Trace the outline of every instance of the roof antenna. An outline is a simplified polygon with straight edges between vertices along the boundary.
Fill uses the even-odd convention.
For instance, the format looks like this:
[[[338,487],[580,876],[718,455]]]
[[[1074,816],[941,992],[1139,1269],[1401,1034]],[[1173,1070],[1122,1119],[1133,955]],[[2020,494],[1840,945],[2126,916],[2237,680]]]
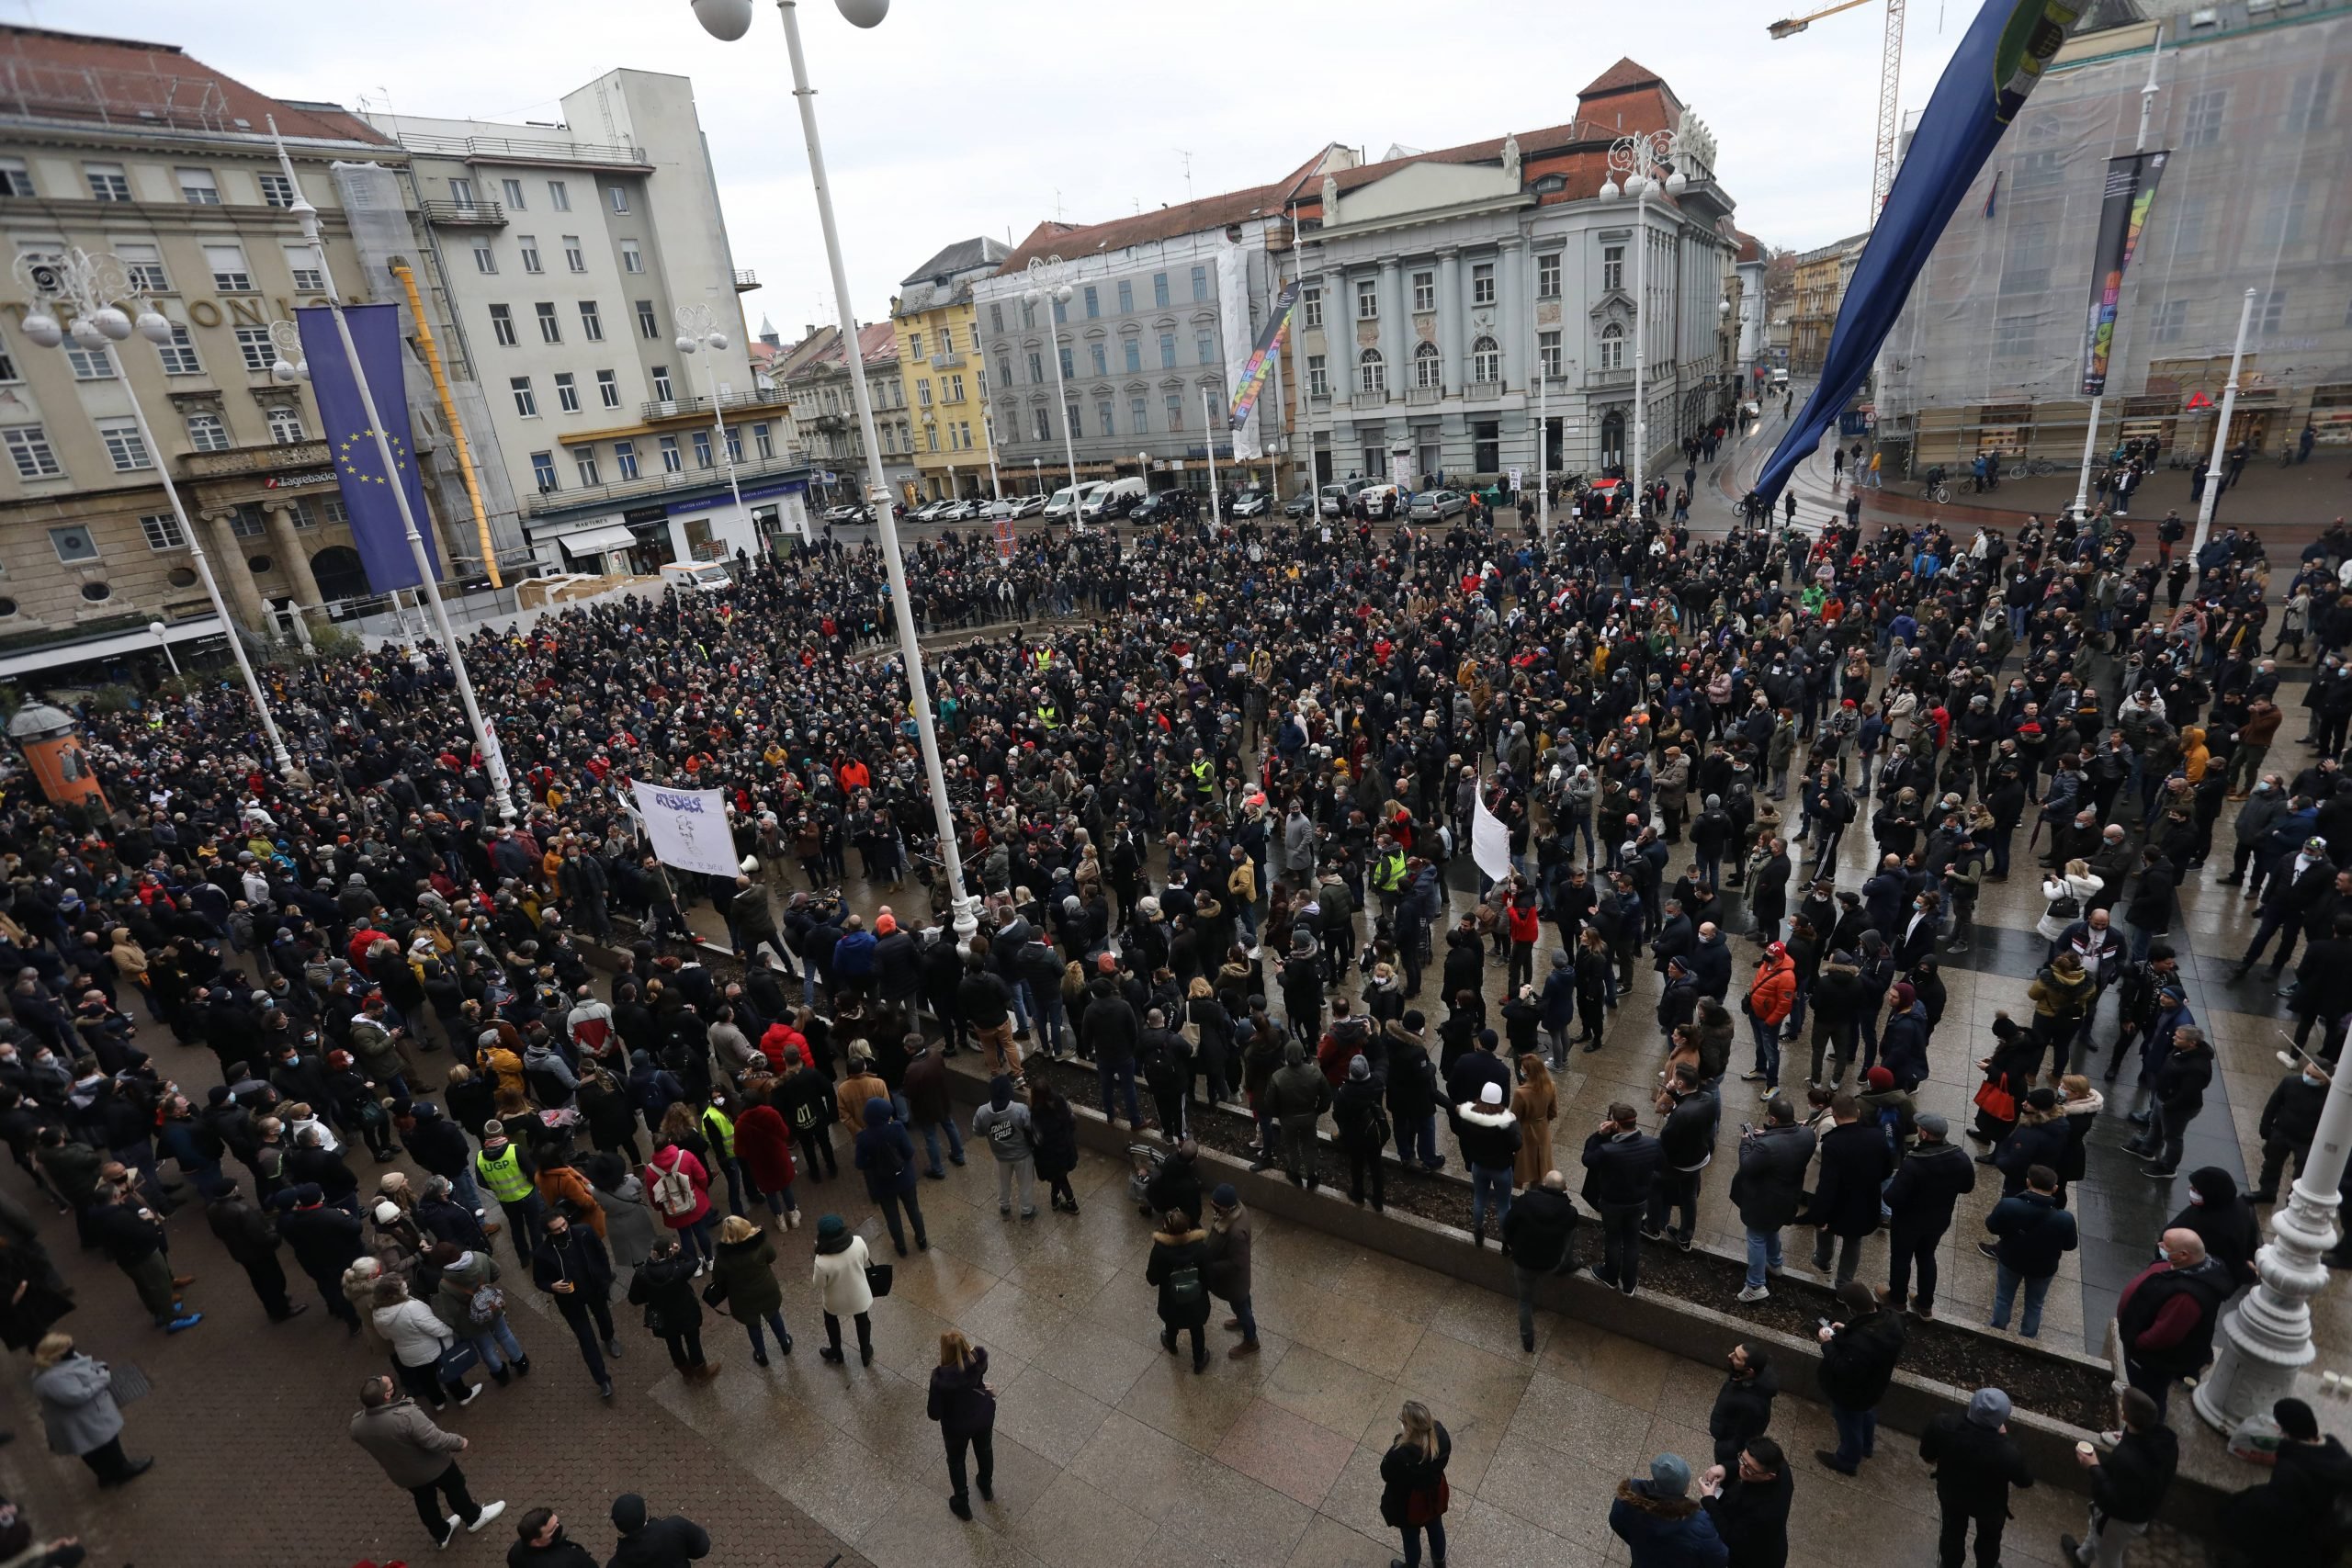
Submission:
[[[1059,188],[1056,186],[1056,204],[1055,208],[1056,220],[1058,224],[1064,220],[1064,210]]]
[[[1180,156],[1183,159],[1185,183],[1187,189],[1187,204],[1191,203],[1193,199],[1192,171],[1193,153],[1188,150],[1179,149]]]

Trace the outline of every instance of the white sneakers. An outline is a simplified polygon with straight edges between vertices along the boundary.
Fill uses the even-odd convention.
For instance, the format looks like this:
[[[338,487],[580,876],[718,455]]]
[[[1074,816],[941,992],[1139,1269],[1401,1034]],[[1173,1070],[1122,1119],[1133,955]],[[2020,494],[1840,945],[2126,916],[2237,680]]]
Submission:
[[[507,1506],[503,1499],[483,1506],[478,1517],[467,1528],[469,1533],[477,1533],[503,1513]]]
[[[1743,1288],[1737,1294],[1736,1300],[1744,1303],[1750,1303],[1767,1299],[1770,1296],[1768,1286],[1759,1285]]]
[[[802,1222],[801,1213],[797,1209],[786,1210],[786,1229],[796,1229],[799,1227]]]

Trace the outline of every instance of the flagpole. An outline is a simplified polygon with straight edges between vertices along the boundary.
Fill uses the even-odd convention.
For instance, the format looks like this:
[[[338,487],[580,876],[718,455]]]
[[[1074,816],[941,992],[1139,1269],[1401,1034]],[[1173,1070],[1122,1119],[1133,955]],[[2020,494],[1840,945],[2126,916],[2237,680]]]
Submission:
[[[2073,512],[2078,522],[2086,513],[2091,466],[2094,460],[2103,403],[2103,392],[2092,394],[2087,416],[2086,436]],[[2159,21],[2152,52],[2148,77],[2141,91],[2140,115],[2134,153],[2145,152],[2154,98],[2158,91],[2157,75],[2162,46],[2162,25]],[[2109,366],[2115,362],[2112,334],[2109,343]]]
[[[492,785],[502,821],[511,826],[518,817],[512,784],[496,736],[481,710],[438,587],[436,578],[378,406],[362,367],[321,234],[317,210],[302,195],[287,148],[272,116],[267,121],[282,172],[295,197],[290,210],[317,259],[325,298],[374,440],[383,473],[399,508],[409,548],[453,671],[457,688]]]
[[[2205,482],[2201,491],[2197,524],[2189,550],[2192,565],[2207,541],[2224,473],[2224,448],[2230,430],[2256,291],[2249,287],[2245,293],[2227,381],[2215,424]]]
[[[1204,410],[1213,517],[1213,525],[1221,530],[1221,502],[1218,494],[1215,446],[1216,436],[1213,406],[1207,387],[1200,389]]]

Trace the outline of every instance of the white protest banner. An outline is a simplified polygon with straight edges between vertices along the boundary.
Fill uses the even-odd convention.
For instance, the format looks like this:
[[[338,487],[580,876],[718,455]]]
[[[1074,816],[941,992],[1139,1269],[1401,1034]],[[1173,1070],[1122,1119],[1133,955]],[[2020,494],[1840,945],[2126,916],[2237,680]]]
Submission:
[[[1509,858],[1509,829],[1487,807],[1481,794],[1475,802],[1472,835],[1472,853],[1475,863],[1491,879],[1499,882],[1509,875],[1511,869]]]
[[[678,790],[638,781],[632,786],[647,840],[662,863],[732,879],[738,872],[738,862],[720,790]]]

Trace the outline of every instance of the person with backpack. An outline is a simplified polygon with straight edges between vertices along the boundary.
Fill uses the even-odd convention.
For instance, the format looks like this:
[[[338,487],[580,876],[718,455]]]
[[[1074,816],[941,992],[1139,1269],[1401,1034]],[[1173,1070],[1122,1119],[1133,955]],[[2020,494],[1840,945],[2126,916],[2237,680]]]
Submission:
[[[1796,1220],[1803,1204],[1805,1174],[1813,1159],[1817,1141],[1815,1131],[1797,1122],[1791,1101],[1776,1094],[1766,1105],[1766,1125],[1754,1129],[1742,1128],[1730,1194],[1747,1234],[1747,1272],[1738,1299],[1747,1303],[1769,1298],[1768,1275],[1781,1270],[1782,1230]]]
[[[1179,1331],[1190,1336],[1193,1372],[1204,1372],[1207,1363],[1204,1331],[1210,1307],[1204,1270],[1207,1260],[1207,1235],[1183,1210],[1170,1210],[1166,1215],[1162,1228],[1154,1233],[1146,1270],[1146,1282],[1157,1288],[1158,1314],[1163,1325],[1159,1341],[1169,1353],[1176,1354]]]
[[[707,1266],[684,1248],[680,1233],[673,1231],[633,1273],[627,1300],[642,1310],[644,1326],[664,1343],[673,1365],[688,1382],[708,1382],[719,1373],[721,1363],[705,1358],[701,1341],[702,1308],[692,1282]]]
[[[429,1248],[429,1260],[440,1275],[433,1307],[445,1322],[470,1344],[496,1383],[507,1387],[514,1376],[527,1376],[531,1365],[509,1322],[505,1292],[496,1283],[503,1274],[495,1260],[486,1254],[443,1240]]]
[[[786,1046],[775,1066],[782,1081],[775,1100],[789,1127],[799,1150],[799,1164],[811,1182],[820,1184],[839,1173],[838,1159],[831,1143],[831,1129],[837,1117],[836,1093],[830,1077],[809,1062],[797,1046]]]
[[[695,1277],[707,1271],[714,1250],[708,1173],[700,1160],[665,1132],[642,1174],[650,1201],[675,1240],[685,1246]]]
[[[1432,1564],[1443,1564],[1446,1546],[1442,1517],[1450,1506],[1450,1487],[1445,1475],[1451,1454],[1451,1436],[1420,1401],[1408,1401],[1401,1407],[1398,1429],[1382,1460],[1379,1470],[1383,1486],[1380,1506],[1383,1520],[1401,1533],[1404,1556],[1392,1561],[1391,1568],[1419,1568],[1423,1535],[1426,1530]]]
[[[1385,1184],[1383,1153],[1391,1133],[1390,1119],[1385,1109],[1387,1084],[1361,1052],[1348,1059],[1344,1079],[1333,1098],[1332,1117],[1336,1139],[1350,1163],[1350,1201],[1358,1205],[1364,1204],[1366,1179],[1369,1175],[1371,1206],[1375,1213],[1385,1212]]]
[[[899,1257],[908,1256],[906,1228],[910,1225],[918,1250],[929,1250],[925,1224],[917,1195],[917,1167],[913,1144],[888,1099],[879,1095],[868,1098],[864,1108],[864,1126],[854,1145],[854,1164],[864,1173],[868,1195],[881,1211]]]
[[[1012,1076],[1000,1073],[990,1079],[989,1101],[977,1111],[973,1125],[974,1138],[989,1148],[996,1163],[1000,1216],[1010,1217],[1012,1213],[1013,1194],[1017,1179],[1023,1219],[1033,1219],[1036,1213],[1034,1198],[1035,1178],[1034,1130],[1028,1107],[1015,1100]]]
[[[1566,1190],[1566,1178],[1557,1170],[1547,1170],[1538,1183],[1518,1195],[1503,1221],[1500,1233],[1502,1250],[1513,1262],[1521,1348],[1532,1354],[1535,1348],[1533,1313],[1536,1295],[1544,1279],[1575,1274],[1573,1235],[1581,1218]]]

